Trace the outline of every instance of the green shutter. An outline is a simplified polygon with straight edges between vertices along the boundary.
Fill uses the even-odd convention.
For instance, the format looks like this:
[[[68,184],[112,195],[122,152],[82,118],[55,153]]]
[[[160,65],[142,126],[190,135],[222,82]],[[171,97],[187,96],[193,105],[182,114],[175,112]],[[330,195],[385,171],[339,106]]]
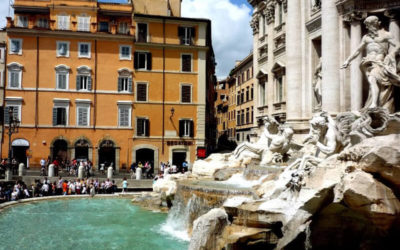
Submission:
[[[53,108],[53,126],[56,126],[57,124],[57,113],[58,109],[57,108]]]
[[[76,90],[80,90],[80,87],[81,77],[82,76],[78,75],[76,77]]]
[[[88,90],[91,91],[92,89],[92,77],[90,76],[87,77]]]
[[[138,63],[139,59],[138,56],[138,52],[134,52],[134,69],[138,69]]]
[[[147,58],[147,70],[152,70],[152,54],[150,53],[148,53],[146,54]]]
[[[120,77],[118,77],[118,92],[122,91],[122,78]]]
[[[129,77],[128,80],[128,91],[132,93],[132,82],[133,82],[131,77]]]
[[[190,137],[194,137],[194,123],[191,119],[191,121],[189,121],[190,125],[190,134],[189,132]]]

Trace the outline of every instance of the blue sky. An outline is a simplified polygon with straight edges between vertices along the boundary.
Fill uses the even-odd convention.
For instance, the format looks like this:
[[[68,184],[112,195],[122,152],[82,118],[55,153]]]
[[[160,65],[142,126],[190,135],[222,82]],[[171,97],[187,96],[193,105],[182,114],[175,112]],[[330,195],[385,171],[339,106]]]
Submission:
[[[234,66],[236,60],[241,60],[249,54],[252,48],[252,33],[249,25],[252,9],[246,0],[182,0],[182,16],[187,17],[194,17],[211,19],[212,23],[213,46],[217,62],[216,74],[219,79],[226,77]],[[6,23],[6,17],[8,14],[8,0],[0,0],[0,27],[4,27]],[[112,1],[123,2],[127,0],[99,0],[107,2]]]

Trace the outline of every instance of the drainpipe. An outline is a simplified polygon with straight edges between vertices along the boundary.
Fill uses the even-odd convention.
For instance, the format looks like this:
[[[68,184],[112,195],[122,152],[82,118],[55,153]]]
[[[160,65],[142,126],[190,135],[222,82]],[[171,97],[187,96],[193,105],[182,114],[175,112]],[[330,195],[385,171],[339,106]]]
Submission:
[[[165,19],[163,19],[163,71],[162,78],[163,76],[162,83],[162,91],[163,95],[162,108],[162,153],[164,156],[164,147],[165,127],[165,87],[165,45],[166,41],[165,34]]]
[[[95,43],[95,78],[93,83],[94,87],[94,96],[93,113],[93,129],[96,130],[97,110],[96,108],[97,106],[97,63],[98,65],[97,56],[98,56],[97,49],[97,40],[96,38]]]
[[[38,129],[38,110],[39,112],[38,103],[38,95],[39,95],[38,91],[39,83],[39,38],[37,35],[36,40],[37,49],[36,64],[36,80],[35,97],[35,128]]]

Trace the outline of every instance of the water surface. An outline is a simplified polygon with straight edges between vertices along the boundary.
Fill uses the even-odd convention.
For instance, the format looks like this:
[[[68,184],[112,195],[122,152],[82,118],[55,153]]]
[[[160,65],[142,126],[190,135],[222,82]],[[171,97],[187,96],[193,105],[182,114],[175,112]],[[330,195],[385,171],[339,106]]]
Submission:
[[[174,250],[187,249],[189,243],[170,236],[173,235],[160,230],[167,218],[167,214],[156,213],[145,210],[131,204],[130,200],[126,199],[76,199],[72,200],[66,200],[44,201],[15,206],[0,212],[0,249],[113,249]]]

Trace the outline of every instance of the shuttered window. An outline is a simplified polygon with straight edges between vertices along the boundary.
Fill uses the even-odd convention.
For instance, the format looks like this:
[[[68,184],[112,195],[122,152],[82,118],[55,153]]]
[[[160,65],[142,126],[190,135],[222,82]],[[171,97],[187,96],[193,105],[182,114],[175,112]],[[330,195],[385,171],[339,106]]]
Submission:
[[[150,130],[149,124],[149,120],[146,118],[137,118],[137,122],[136,135],[139,136],[149,136],[150,134],[149,128]]]
[[[182,85],[181,88],[181,102],[184,103],[191,103],[191,86],[189,85]]]
[[[148,52],[135,52],[134,55],[134,67],[135,69],[150,70],[152,69],[152,54]]]
[[[118,91],[121,92],[132,92],[132,78],[130,77],[118,77]]]
[[[70,20],[69,16],[65,16],[59,15],[61,16],[57,16],[57,28],[60,30],[69,30],[69,26]]]
[[[79,53],[78,51],[78,56],[81,57],[90,58],[91,52],[90,54],[91,50],[91,44],[89,43],[78,43]]]
[[[62,56],[69,57],[69,43],[67,42],[58,41],[57,44],[57,56],[62,57]]]
[[[21,54],[22,52],[22,39],[10,39],[10,54]]]
[[[9,71],[9,87],[12,88],[20,88],[20,71]]]
[[[18,121],[19,117],[19,114],[20,106],[8,105],[4,108],[4,124],[7,125],[10,123],[9,116],[9,108],[12,107],[13,109],[13,119],[17,119]]]
[[[89,107],[77,107],[77,125],[80,126],[88,126],[89,124]]]
[[[67,89],[67,73],[57,73],[57,89]]]
[[[188,120],[184,119],[186,120],[180,120],[179,123],[179,136],[182,137],[193,137],[194,135],[194,124],[192,120]]]
[[[180,44],[185,45],[193,45],[194,43],[195,32],[195,28],[193,27],[178,27],[178,35],[180,39]]]
[[[86,32],[90,31],[90,17],[78,17],[78,31],[86,31]]]
[[[80,75],[78,75],[76,81],[76,90],[84,90],[91,91],[92,89],[92,80],[90,76]]]
[[[129,30],[128,23],[124,22],[120,22],[122,23],[119,23],[118,29],[118,33],[121,34],[128,34]]]
[[[26,28],[28,27],[28,17],[26,16],[18,16],[17,21],[18,19],[17,23],[17,27],[21,27]]]
[[[137,88],[136,93],[137,95],[136,100],[139,101],[147,101],[147,84],[145,83],[137,83]]]
[[[188,54],[183,54],[181,57],[182,71],[185,72],[191,72],[192,70],[192,65],[191,67],[192,61],[192,56]]]
[[[120,48],[120,59],[129,60],[131,60],[131,46],[123,45],[121,45]]]
[[[130,107],[126,106],[119,106],[119,126],[122,127],[130,127]]]
[[[53,110],[53,126],[62,125],[67,125],[67,108],[65,107],[54,107]]]

